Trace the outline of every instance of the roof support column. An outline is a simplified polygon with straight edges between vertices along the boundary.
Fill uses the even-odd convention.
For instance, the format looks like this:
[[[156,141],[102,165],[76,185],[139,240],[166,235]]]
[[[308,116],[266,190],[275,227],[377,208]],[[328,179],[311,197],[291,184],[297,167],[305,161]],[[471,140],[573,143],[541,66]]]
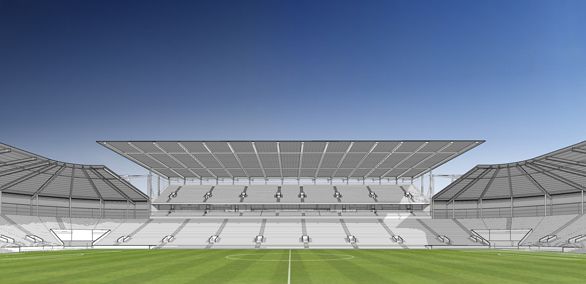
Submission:
[[[480,200],[480,218],[484,218],[484,204],[482,204],[482,197]]]
[[[158,174],[157,177],[157,197],[161,196],[160,195],[161,182],[161,178]],[[201,182],[201,179],[200,180]]]
[[[430,213],[432,214],[430,214],[433,220],[434,218],[434,211],[435,213],[434,206],[434,201],[432,198],[431,203],[430,211],[431,211]]]
[[[547,216],[547,194],[544,194],[543,197],[543,216]]]
[[[511,218],[515,217],[513,215],[513,206],[514,208],[513,204],[514,200],[513,202],[513,196],[511,196],[510,201],[510,214]]]
[[[433,196],[433,190],[434,192],[433,183],[433,174],[431,170],[429,173],[429,198],[432,198]]]
[[[581,214],[584,215],[584,191],[581,191]]]
[[[581,212],[583,216],[584,214],[584,191],[582,190],[583,191],[579,193],[582,195],[582,202],[579,204],[581,205],[580,208],[580,214]],[[1,192],[0,194],[2,194]]]
[[[149,173],[147,177],[147,194],[149,198],[150,199],[151,199],[153,195],[152,186],[152,172],[149,171]]]
[[[456,202],[455,198],[452,202],[452,219],[455,219],[455,200]]]

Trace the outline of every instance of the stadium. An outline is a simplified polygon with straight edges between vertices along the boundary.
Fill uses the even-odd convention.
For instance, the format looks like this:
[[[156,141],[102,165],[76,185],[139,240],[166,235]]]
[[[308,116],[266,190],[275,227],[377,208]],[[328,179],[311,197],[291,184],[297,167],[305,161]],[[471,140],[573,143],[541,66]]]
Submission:
[[[285,284],[586,283],[586,143],[585,139],[586,73],[586,0],[393,0],[375,1],[347,0],[114,0],[0,0],[0,284],[147,284]]]
[[[504,164],[478,165],[435,194],[424,194],[425,179],[432,185],[433,170],[482,144],[484,140],[322,141],[258,140],[254,141],[97,141],[103,146],[139,165],[150,172],[146,194],[106,166],[75,164],[53,160],[10,145],[0,144],[1,217],[0,222],[1,261],[8,266],[3,270],[15,282],[23,282],[27,274],[10,274],[8,269],[27,271],[33,266],[40,271],[34,274],[42,280],[93,282],[122,281],[119,272],[131,282],[202,281],[209,283],[258,283],[359,282],[388,283],[392,279],[405,282],[436,282],[457,280],[461,282],[488,282],[508,280],[514,275],[538,282],[579,282],[584,276],[578,267],[586,262],[582,254],[586,238],[586,219],[584,215],[584,190],[586,186],[586,141],[532,159]],[[540,272],[513,263],[531,263],[546,270]],[[511,275],[493,275],[494,268]],[[117,274],[103,272],[116,267]],[[431,270],[420,268],[420,264],[431,266]],[[443,268],[454,273],[442,275]],[[66,267],[77,267],[86,274]],[[563,269],[551,268],[562,263]]]

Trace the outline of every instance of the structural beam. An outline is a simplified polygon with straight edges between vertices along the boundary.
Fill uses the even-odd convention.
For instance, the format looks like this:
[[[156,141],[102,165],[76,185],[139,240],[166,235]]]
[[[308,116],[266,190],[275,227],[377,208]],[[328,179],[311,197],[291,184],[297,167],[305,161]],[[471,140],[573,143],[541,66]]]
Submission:
[[[586,187],[583,186],[575,182],[563,177],[553,173],[549,172],[545,169],[541,168],[537,165],[533,164],[527,164],[523,165],[526,166],[538,172],[558,181],[581,191],[585,191]]]
[[[164,153],[168,157],[183,167],[196,177],[199,178],[201,178],[202,177],[189,168],[182,162],[170,154],[161,147],[158,143],[154,142],[153,145],[158,149]]]
[[[426,146],[429,142],[424,142],[423,144],[419,146],[416,150],[412,152],[407,156],[400,161],[393,167],[384,173],[381,177],[384,177],[391,172],[396,169],[402,164],[414,155],[419,152],[422,148]],[[395,177],[395,178],[399,179],[396,177]]]
[[[11,161],[5,162],[0,163],[0,167],[2,167],[7,166],[20,164],[37,160],[37,158],[35,157],[28,157],[30,158],[25,158]]]
[[[548,160],[561,163],[569,164],[578,166],[582,167],[586,167],[586,163],[582,162],[575,161],[564,159],[559,158],[555,157],[547,157],[544,159]]]
[[[92,168],[88,169],[95,175],[99,178],[111,188],[115,191],[125,199],[129,202],[134,205],[135,203],[130,197],[123,192],[116,186],[109,181],[111,180],[109,180],[96,170]]]
[[[577,148],[572,148],[571,151],[583,154],[586,154],[586,150],[585,149]]]
[[[56,165],[52,164],[49,165],[39,170],[33,171],[30,173],[24,176],[17,179],[11,181],[5,184],[0,187],[0,191],[3,191],[19,184],[27,180],[43,173],[47,171],[56,167],[58,167]]]
[[[491,178],[480,195],[478,200],[482,200],[486,194],[486,193],[496,178],[496,177],[500,171],[500,169],[498,168],[493,170],[495,170],[495,171]]]
[[[234,178],[234,177],[227,169],[224,165],[209,148],[206,144],[207,143],[201,143],[208,152],[216,161],[221,167],[228,175],[230,178]]]
[[[470,188],[475,184],[489,172],[490,172],[490,169],[486,168],[478,177],[472,179],[472,181],[470,182],[461,189],[448,200],[448,202],[451,202],[455,200],[462,194]]]
[[[335,177],[337,172],[340,168],[342,164],[352,147],[353,147],[354,143],[355,142],[351,142],[346,150],[338,163],[336,168],[332,174],[331,178],[333,178]]]
[[[440,153],[447,148],[453,144],[453,142],[449,142],[449,143],[445,145],[441,148],[432,154],[426,157],[411,167],[406,170],[398,176],[397,177],[397,178],[401,178],[402,177],[408,172],[413,169],[415,169],[421,164],[424,162]]]
[[[280,142],[276,142],[277,151],[279,167],[281,179],[285,178],[284,177],[283,174],[282,159],[280,147]]]
[[[39,187],[33,194],[31,198],[32,199],[37,197],[46,187],[52,183],[54,179],[58,177],[63,171],[66,167],[67,166],[62,165],[56,172]]]
[[[74,187],[75,175],[76,171],[76,167],[74,166],[72,169],[70,184],[69,197],[70,198],[72,198]]]
[[[304,142],[301,142],[301,147],[299,155],[299,163],[297,179],[300,179],[302,166],[303,159],[304,147]]]
[[[122,178],[113,172],[108,168],[104,166],[100,168],[98,168],[104,170],[105,172],[116,180],[120,182],[130,189],[132,189],[135,187],[132,185],[126,180]],[[149,198],[146,194],[139,190],[132,190],[136,193],[142,196],[147,202],[149,199]]]
[[[230,143],[231,142],[227,142],[227,144],[233,155],[240,167],[243,171],[245,175],[245,176],[249,176],[249,175],[242,163],[240,159],[237,155],[235,151]]]
[[[11,152],[11,149],[7,148],[8,149],[2,149],[0,150],[0,154],[3,154]]]
[[[536,161],[531,164],[536,165],[549,168],[552,169],[568,173],[583,177],[586,177],[586,171],[584,171],[565,166],[562,166],[548,163],[541,161]]]
[[[53,162],[45,161],[41,161],[39,162],[27,165],[9,169],[2,171],[0,171],[0,177],[10,175],[19,172],[31,170],[48,165],[53,164],[55,163]]]
[[[186,153],[198,164],[212,176],[212,177],[217,178],[219,178],[198,160],[200,159],[198,159],[181,143],[179,141],[178,144],[185,152]]]
[[[534,177],[530,174],[523,168],[517,165],[516,167],[520,169],[525,175],[529,180],[531,182],[546,195],[546,196],[551,198],[551,196],[549,192],[538,182],[534,179]]]
[[[394,147],[392,151],[385,156],[379,163],[365,175],[365,178],[368,177],[376,170],[390,157],[396,152],[399,147],[403,145],[404,142],[400,142]],[[379,178],[381,178],[380,176]]]
[[[325,146],[323,150],[318,164],[314,175],[314,178],[317,178],[323,162],[325,156],[329,145],[329,142],[326,142]]]
[[[348,177],[348,178],[352,177],[354,173],[362,164],[371,153],[372,153],[379,143],[377,142],[375,142],[371,148],[369,150],[361,159],[349,174]]]
[[[256,157],[263,175],[266,180],[267,176],[264,167],[260,158],[260,156],[256,147],[256,146],[255,142],[253,142],[251,143]]]
[[[164,163],[159,160],[153,156],[151,154],[147,153],[135,145],[130,142],[128,142],[128,145],[145,155],[154,161],[158,162],[160,164],[166,169],[172,172],[181,178],[185,179],[183,178],[186,178],[173,169],[169,167]]]
[[[98,189],[93,180],[89,175],[87,172],[87,170],[83,168],[81,168],[81,170],[84,175],[88,181],[89,181],[90,185],[100,200],[101,202],[102,200],[103,203],[104,199]]]

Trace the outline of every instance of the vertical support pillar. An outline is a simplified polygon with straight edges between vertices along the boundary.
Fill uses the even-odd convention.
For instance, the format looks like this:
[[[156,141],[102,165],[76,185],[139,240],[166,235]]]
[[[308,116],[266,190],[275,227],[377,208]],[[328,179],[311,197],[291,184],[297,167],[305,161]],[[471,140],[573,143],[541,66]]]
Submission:
[[[434,211],[435,213],[434,206],[434,201],[432,198],[431,203],[430,211],[432,212],[430,212],[431,214],[432,219],[434,219]]]
[[[161,178],[158,174],[157,177],[157,197],[161,196],[160,195],[161,182]]]
[[[433,176],[432,171],[429,172],[429,177],[428,192],[429,198],[432,198],[433,197],[432,188],[432,184],[433,184],[432,180]]]
[[[483,199],[478,200],[480,201],[480,218],[483,218]]]
[[[183,178],[183,185],[186,185],[186,178]]]
[[[582,189],[581,194],[581,214],[584,215],[584,192]]]
[[[582,203],[579,204],[581,204],[580,208],[580,212],[581,212],[583,216],[584,214],[584,193],[583,189],[581,193],[582,195]],[[2,194],[0,191],[0,195]]]
[[[544,194],[543,197],[543,216],[547,216],[547,194]]]
[[[455,219],[455,198],[452,202],[452,219]]]
[[[513,214],[514,203],[513,202],[513,196],[511,196],[510,201],[510,217],[512,218],[514,217]]]
[[[153,196],[152,185],[152,172],[149,171],[149,174],[147,176],[147,194],[150,200]]]
[[[147,202],[148,214],[149,219],[150,217],[151,215],[152,217],[152,209],[153,207],[151,202],[149,201]]]
[[[2,204],[1,206],[2,202],[2,192],[0,189],[0,215],[2,212]]]
[[[36,214],[38,218],[39,216],[39,196],[37,193],[36,198]]]

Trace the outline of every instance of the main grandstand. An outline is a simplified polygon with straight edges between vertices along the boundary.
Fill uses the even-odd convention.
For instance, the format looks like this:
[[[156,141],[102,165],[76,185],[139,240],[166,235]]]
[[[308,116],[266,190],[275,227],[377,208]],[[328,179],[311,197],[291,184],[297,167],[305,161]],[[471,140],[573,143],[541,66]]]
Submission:
[[[479,140],[429,141],[350,141],[98,141],[104,146],[140,165],[166,183],[166,189],[154,191],[149,187],[146,195],[105,166],[80,165],[56,161],[4,144],[0,144],[0,185],[1,193],[0,242],[4,251],[38,250],[71,247],[114,248],[186,248],[311,249],[394,248],[532,248],[559,250],[581,250],[586,239],[583,192],[586,187],[586,141],[530,160],[506,164],[476,166],[430,199],[423,191],[422,179],[436,168],[484,142]]]

